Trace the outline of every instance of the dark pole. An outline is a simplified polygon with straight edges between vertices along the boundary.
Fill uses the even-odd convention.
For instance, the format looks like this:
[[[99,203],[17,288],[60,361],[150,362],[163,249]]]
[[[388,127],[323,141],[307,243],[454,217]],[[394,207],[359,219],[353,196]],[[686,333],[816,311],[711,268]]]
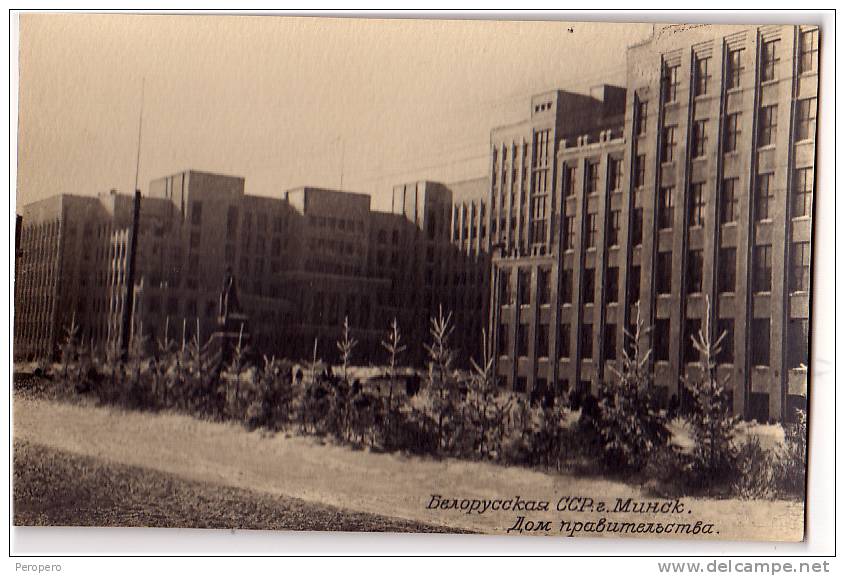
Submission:
[[[135,267],[139,226],[139,218],[141,198],[141,191],[136,189],[134,198],[132,223],[129,235],[129,251],[127,256],[126,275],[126,283],[125,304],[123,312],[120,346],[121,358],[125,360],[127,358],[130,340],[134,307]]]

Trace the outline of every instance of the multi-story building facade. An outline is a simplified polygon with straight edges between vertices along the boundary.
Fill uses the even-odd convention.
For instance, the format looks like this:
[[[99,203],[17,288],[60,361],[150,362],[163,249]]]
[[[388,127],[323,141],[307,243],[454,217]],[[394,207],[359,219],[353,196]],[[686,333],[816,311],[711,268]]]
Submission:
[[[573,312],[563,305],[581,279],[571,277],[571,269],[583,270],[584,258],[575,259],[570,248],[563,249],[564,242],[576,237],[580,243],[586,219],[581,217],[584,198],[590,197],[592,215],[597,208],[598,191],[607,185],[606,164],[598,161],[606,155],[595,149],[595,158],[572,164],[578,169],[562,178],[557,156],[562,149],[575,143],[580,150],[591,142],[605,143],[620,136],[625,102],[625,89],[611,86],[598,86],[589,96],[558,91],[537,95],[531,99],[531,115],[527,121],[493,130],[491,137],[490,235],[493,273],[491,326],[498,375],[514,390],[540,396],[567,389],[575,377],[568,364],[570,331],[577,331]],[[576,190],[582,206],[577,221],[567,220],[562,214],[574,215]],[[593,216],[590,238],[594,238],[601,223]],[[564,271],[563,252],[567,252],[568,272]],[[598,260],[592,254],[591,267]],[[565,180],[566,192],[560,183]]]
[[[204,339],[215,329],[223,278],[233,273],[256,347],[281,356],[310,357],[316,341],[321,358],[334,358],[343,320],[348,317],[362,357],[381,358],[379,343],[394,317],[407,338],[410,362],[422,364],[430,320],[440,306],[454,317],[459,362],[480,356],[481,330],[487,325],[498,374],[504,386],[539,397],[570,391],[589,393],[612,374],[626,344],[625,333],[637,316],[650,328],[651,369],[666,404],[688,404],[683,379],[695,376],[698,355],[690,337],[707,325],[714,339],[724,333],[717,372],[729,382],[735,413],[760,420],[783,419],[805,402],[807,382],[811,237],[820,31],[814,26],[667,26],[657,28],[652,38],[627,50],[626,87],[598,86],[585,95],[555,90],[533,96],[527,120],[492,130],[490,172],[483,178],[449,184],[421,180],[394,187],[390,212],[372,211],[368,195],[305,187],[274,198],[245,195],[243,178],[189,171],[154,181],[141,206],[135,280],[135,329],[153,340],[199,331]],[[133,198],[115,193],[95,198],[63,196],[24,207],[16,290],[15,356],[52,355],[74,314],[82,337],[97,342],[121,336]]]
[[[108,269],[110,240],[113,227],[126,224],[131,218],[131,198],[112,192],[91,197],[68,195],[56,196],[24,206],[21,211],[21,236],[15,283],[15,356],[19,358],[39,357],[55,355],[66,338],[72,324],[77,326],[76,341],[89,344],[103,341],[108,335],[109,298]]]
[[[450,316],[454,330],[451,337],[459,365],[468,365],[470,358],[480,358],[482,329],[486,328],[489,269],[486,209],[487,178],[477,178],[449,184],[427,181],[418,181],[394,186],[391,213],[373,213],[374,221],[371,260],[372,275],[390,280],[378,301],[381,326],[386,327],[394,317],[409,341],[415,344],[407,353],[414,363],[422,365],[426,356],[422,343],[428,341],[431,318],[437,317],[442,306],[444,316]]]
[[[457,315],[455,340],[465,361],[483,323],[484,261],[483,205],[487,187],[483,179],[455,184],[455,205],[451,188],[435,182],[415,183],[393,213],[372,211],[370,195],[311,187],[289,190],[280,198],[245,195],[243,178],[196,171],[187,171],[152,181],[149,193],[140,198],[131,302],[128,291],[134,204],[133,196],[114,193],[96,198],[62,196],[24,208],[18,285],[17,357],[55,354],[74,313],[81,337],[95,344],[101,352],[118,350],[128,328],[127,339],[151,351],[167,340],[178,343],[198,335],[204,343],[219,327],[219,308],[224,279],[233,275],[252,348],[278,357],[311,358],[316,344],[319,357],[334,361],[346,318],[357,342],[356,356],[374,360],[384,355],[380,345],[394,316],[399,320],[409,349],[408,361],[423,362],[423,343],[428,337],[429,318],[440,304]]]
[[[370,195],[311,187],[288,190],[284,201],[295,216],[290,237],[290,265],[283,276],[286,295],[295,308],[292,320],[287,327],[290,334],[290,344],[283,352],[292,357],[311,358],[316,343],[318,357],[335,360],[338,352],[335,344],[341,339],[344,320],[348,319],[351,334],[358,342],[355,352],[357,357],[370,357],[378,352],[380,339],[386,330],[375,321],[376,296],[388,281],[368,274],[371,220]]]
[[[290,320],[291,306],[282,293],[283,275],[289,266],[289,234],[293,213],[285,202],[268,198],[244,195],[244,178],[193,171],[187,171],[152,181],[149,194],[141,200],[134,279],[135,283],[131,330],[145,339],[148,349],[167,339],[177,341],[193,338],[197,331],[204,342],[218,327],[219,302],[225,278],[230,273],[235,279],[239,303],[250,320],[245,329],[252,337],[252,345],[268,348],[285,343],[284,324]],[[127,292],[126,286],[130,239],[130,224],[113,231],[110,272],[111,304],[109,343],[119,343]]]
[[[530,223],[543,213],[526,199],[498,203],[500,256],[494,256],[493,325],[496,334],[499,374],[513,389],[543,393],[553,380],[561,390],[571,386],[586,392],[610,375],[606,365],[619,361],[626,329],[638,314],[650,328],[654,378],[668,402],[687,403],[683,377],[694,376],[698,355],[690,337],[707,325],[713,338],[725,333],[717,370],[730,384],[735,413],[760,420],[783,419],[805,402],[808,355],[810,252],[818,77],[818,28],[800,26],[668,27],[657,29],[653,38],[628,50],[624,122],[593,126],[579,137],[559,135],[552,146],[557,172],[552,197],[550,244],[534,252],[532,239],[543,239],[542,225],[534,236]],[[515,178],[499,177],[509,171],[497,138],[503,131],[493,131],[491,198],[496,201]],[[534,141],[545,139],[539,126],[531,126]],[[501,229],[513,231],[505,240]],[[527,175],[519,180],[524,191]],[[532,120],[538,107],[532,102]]]

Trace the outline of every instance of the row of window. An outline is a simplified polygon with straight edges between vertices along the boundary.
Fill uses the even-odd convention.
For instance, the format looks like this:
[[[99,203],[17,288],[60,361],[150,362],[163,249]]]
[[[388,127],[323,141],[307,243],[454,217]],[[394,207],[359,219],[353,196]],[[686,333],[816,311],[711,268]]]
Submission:
[[[600,177],[600,160],[586,160],[584,167],[585,171],[584,188],[585,193],[589,195],[598,193],[598,185]],[[608,163],[609,191],[614,192],[621,191],[623,184],[624,172],[622,159],[610,157]],[[577,181],[576,166],[567,164],[563,169],[563,196],[568,197],[575,196],[577,189]]]
[[[229,206],[227,214],[227,231],[230,237],[237,233],[239,221],[239,208],[236,206]],[[266,232],[268,229],[269,217],[268,213],[260,212],[256,214],[257,228],[259,232]],[[273,233],[280,234],[285,230],[286,224],[286,218],[282,215],[278,214],[273,217]],[[253,213],[244,210],[242,222],[245,234],[252,228],[253,217]],[[201,212],[198,220],[192,222],[198,226],[201,222]],[[194,202],[195,211],[198,204],[202,207],[200,202]],[[194,215],[194,219],[198,218]],[[350,222],[350,230],[352,229]]]
[[[808,292],[810,288],[810,242],[793,242],[790,249],[788,287],[791,293]],[[767,293],[772,291],[772,244],[762,244],[754,247],[752,254],[752,292],[757,293]],[[511,305],[517,302],[520,306],[531,305],[530,270],[519,270],[517,274],[517,287],[514,293],[507,271],[501,271],[501,305]],[[737,267],[737,252],[735,247],[724,247],[719,250],[717,265],[717,288],[719,293],[734,293],[736,289]],[[704,250],[688,250],[685,278],[687,292],[691,294],[704,292]],[[657,294],[672,294],[673,265],[671,252],[658,252],[656,265],[655,288]],[[537,279],[537,302],[541,305],[551,304],[551,270],[539,268]],[[619,296],[619,267],[608,267],[605,272],[605,297],[607,303],[617,303]],[[595,268],[585,268],[582,272],[583,304],[595,303],[596,272]],[[632,266],[628,286],[628,303],[634,303],[640,298],[640,266]],[[572,270],[565,269],[561,278],[560,299],[562,304],[572,303]]]
[[[788,328],[787,358],[788,368],[793,369],[808,365],[809,343],[809,321],[805,319],[789,319]],[[752,319],[750,345],[750,361],[753,366],[769,367],[771,362],[771,321],[767,318]],[[716,348],[716,362],[721,365],[732,365],[735,360],[735,345],[734,318],[723,318],[718,320],[715,334],[710,337]],[[656,319],[653,332],[653,357],[656,362],[668,362],[670,358],[671,331],[669,319]],[[702,319],[687,318],[684,327],[683,361],[687,363],[699,362],[700,354],[694,343],[693,337],[698,337],[702,329]],[[594,357],[594,324],[583,323],[579,333],[579,359],[591,361]],[[610,323],[604,326],[602,349],[604,360],[617,360],[617,325]],[[563,323],[558,326],[558,357],[562,359],[569,358],[573,355],[570,323]],[[530,325],[526,324],[518,324],[516,339],[516,357],[523,358],[529,356]],[[546,324],[537,324],[537,358],[548,358],[550,351],[550,326]],[[498,352],[500,356],[511,356],[508,324],[501,323],[498,332]]]
[[[800,74],[812,73],[818,71],[818,28],[801,31],[799,42],[798,65]],[[776,80],[781,53],[780,39],[763,40],[760,50],[759,80],[763,83]],[[708,95],[711,91],[712,69],[712,57],[708,55],[697,55],[694,62],[692,82],[694,97]],[[740,87],[745,68],[743,47],[728,48],[726,56],[725,87],[728,91]],[[661,98],[664,103],[673,103],[678,101],[680,82],[680,63],[664,63],[661,86]]]

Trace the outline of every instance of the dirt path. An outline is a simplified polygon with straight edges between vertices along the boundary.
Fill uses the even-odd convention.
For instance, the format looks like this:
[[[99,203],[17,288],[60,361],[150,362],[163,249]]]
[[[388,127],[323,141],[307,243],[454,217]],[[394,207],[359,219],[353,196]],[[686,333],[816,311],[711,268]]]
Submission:
[[[521,514],[535,520],[595,522],[601,516],[619,522],[701,522],[714,524],[716,533],[709,537],[743,540],[800,540],[803,532],[803,506],[799,503],[781,501],[762,503],[732,500],[685,499],[683,518],[637,514],[597,514],[554,511],[560,497],[583,496],[614,503],[616,498],[648,499],[641,491],[621,483],[599,479],[546,474],[518,468],[452,460],[439,461],[399,455],[355,451],[345,447],[321,445],[317,439],[249,432],[237,425],[203,422],[187,416],[171,414],[148,414],[68,404],[17,396],[14,401],[14,440],[44,445],[63,451],[171,474],[186,480],[208,482],[280,496],[288,496],[341,508],[488,533],[504,533]],[[508,499],[519,496],[524,500],[548,500],[551,504],[550,513],[532,513],[504,511],[469,514],[460,511],[428,509],[432,493],[448,498]]]

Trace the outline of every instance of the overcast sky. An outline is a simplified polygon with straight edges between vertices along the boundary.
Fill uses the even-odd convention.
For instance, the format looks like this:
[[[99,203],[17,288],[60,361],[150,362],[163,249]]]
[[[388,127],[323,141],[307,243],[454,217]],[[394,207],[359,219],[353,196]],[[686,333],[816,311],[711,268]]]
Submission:
[[[145,96],[139,184],[145,192],[151,179],[191,168],[246,177],[246,193],[279,197],[286,189],[305,184],[339,187],[343,177],[343,189],[372,193],[375,207],[386,207],[392,185],[421,178],[447,181],[484,175],[491,127],[520,120],[529,113],[529,95],[556,87],[584,92],[597,83],[624,83],[625,47],[650,35],[651,24],[353,19],[211,16],[21,15],[20,54],[18,201],[23,203],[60,193],[93,194],[115,188],[129,193],[134,186],[137,133],[143,79]]]

